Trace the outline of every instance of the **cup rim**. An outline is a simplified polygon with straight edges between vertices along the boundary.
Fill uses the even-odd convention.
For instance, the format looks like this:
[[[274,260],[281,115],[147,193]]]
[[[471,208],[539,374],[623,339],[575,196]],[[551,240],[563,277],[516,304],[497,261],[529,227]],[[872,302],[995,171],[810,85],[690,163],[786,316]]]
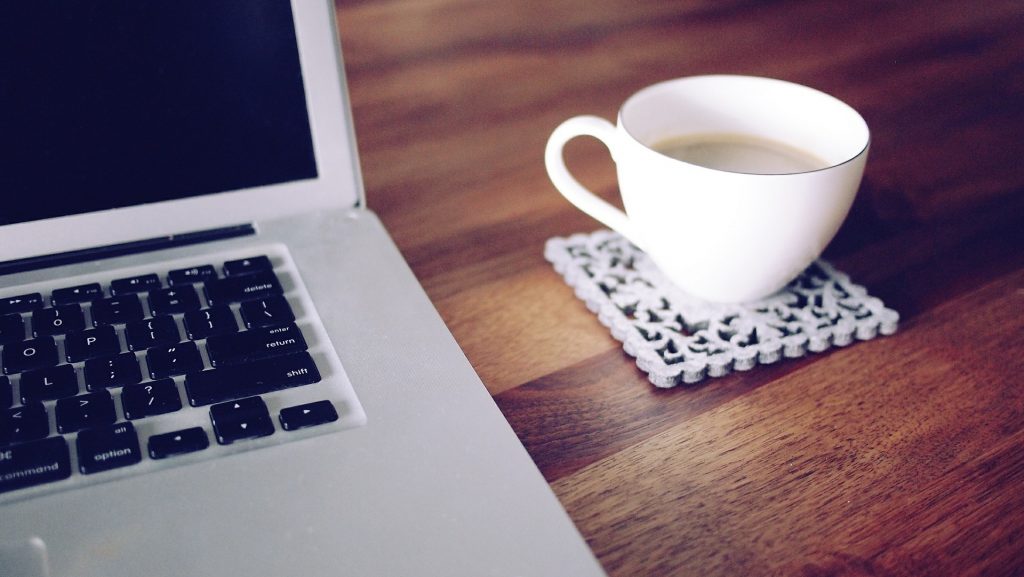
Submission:
[[[863,117],[858,111],[845,102],[821,90],[801,84],[785,80],[763,76],[728,74],[708,74],[673,78],[660,81],[642,88],[630,95],[618,109],[618,125],[635,143],[650,152],[664,159],[701,169],[721,173],[754,176],[790,176],[828,171],[855,161],[867,152],[871,143],[871,131]],[[746,172],[707,167],[668,156],[645,143],[631,130],[625,121],[627,109],[637,101],[655,91],[664,90],[667,86],[695,82],[704,82],[725,79],[763,82],[811,92],[839,106],[852,114],[863,128],[865,135],[864,142],[857,152],[838,162],[831,163],[821,168],[796,172],[776,173]]]

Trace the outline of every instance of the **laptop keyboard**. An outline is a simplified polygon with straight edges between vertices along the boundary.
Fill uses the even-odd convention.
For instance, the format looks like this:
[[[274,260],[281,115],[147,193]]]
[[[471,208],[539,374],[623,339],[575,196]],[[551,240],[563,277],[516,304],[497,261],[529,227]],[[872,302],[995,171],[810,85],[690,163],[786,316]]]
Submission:
[[[257,252],[227,253],[50,282],[0,290],[0,499],[35,495],[273,445],[364,424],[364,414],[285,246],[271,244]]]

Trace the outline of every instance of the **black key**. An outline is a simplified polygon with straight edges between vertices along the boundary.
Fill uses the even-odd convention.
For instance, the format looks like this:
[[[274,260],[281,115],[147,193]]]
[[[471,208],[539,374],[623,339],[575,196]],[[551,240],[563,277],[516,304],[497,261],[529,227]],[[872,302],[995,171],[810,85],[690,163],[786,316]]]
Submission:
[[[146,358],[151,379],[155,379],[197,372],[203,370],[203,361],[195,342],[185,342],[167,346],[153,347],[148,350]]]
[[[280,283],[273,271],[259,271],[249,274],[208,281],[204,285],[207,298],[211,306],[262,298],[284,293]]]
[[[184,318],[184,323],[186,334],[190,340],[197,340],[213,336],[234,333],[238,331],[238,326],[233,313],[228,306],[223,305],[202,310],[185,313]]]
[[[56,306],[67,304],[87,302],[103,298],[104,294],[99,283],[88,284],[65,288],[56,289],[52,292],[51,299],[53,305]]]
[[[11,409],[0,411],[0,444],[22,442],[45,438],[49,435],[49,425],[48,416],[43,403],[35,402]]]
[[[0,298],[0,314],[17,313],[21,313],[30,312],[44,306],[44,302],[41,293],[31,293],[17,296]]]
[[[27,443],[0,450],[0,493],[60,480],[68,478],[71,472],[69,450],[66,440],[60,436]]]
[[[199,310],[201,306],[198,294],[193,286],[187,285],[155,290],[149,293],[149,303],[153,316],[181,313],[193,310]]]
[[[216,271],[212,265],[201,265],[195,267],[172,270],[168,273],[168,283],[172,286],[177,286],[185,284],[196,283],[217,278]]]
[[[272,296],[256,300],[243,302],[241,306],[241,314],[247,328],[255,328],[280,325],[294,321],[295,317],[286,299],[282,296]]]
[[[125,418],[132,420],[176,411],[182,409],[182,404],[176,385],[172,379],[167,378],[142,384],[127,385],[122,389],[121,400]]]
[[[141,460],[141,454],[137,435],[132,423],[120,423],[109,427],[83,430],[79,433],[76,444],[78,455],[79,470],[84,474],[89,474],[135,464]]]
[[[65,352],[68,362],[78,362],[93,358],[109,356],[118,354],[121,349],[120,343],[115,329],[111,326],[102,326],[97,328],[67,334],[65,341]]]
[[[0,408],[5,408],[10,407],[13,402],[13,389],[7,376],[0,376]]]
[[[20,386],[21,401],[25,404],[36,401],[51,400],[74,396],[79,393],[76,371],[70,363],[53,367],[49,367],[27,371],[21,375]]]
[[[330,401],[324,400],[282,409],[279,415],[279,419],[283,428],[290,431],[336,421],[338,420],[338,413]]]
[[[58,335],[85,329],[85,319],[80,304],[66,304],[52,308],[38,309],[32,313],[32,330],[35,337]]]
[[[20,341],[25,339],[25,331],[24,322],[20,314],[7,314],[0,317],[0,345]]]
[[[116,279],[111,282],[111,294],[115,296],[149,291],[155,289],[161,288],[161,283],[159,277],[155,274],[148,274],[127,278]]]
[[[59,362],[56,341],[51,337],[42,337],[42,338],[26,340],[21,342],[8,344],[4,347],[2,352],[3,372],[7,375],[33,369],[55,365]]]
[[[217,367],[238,364],[305,350],[307,346],[300,329],[293,323],[285,326],[261,328],[235,334],[210,337],[207,341],[207,349],[213,366]]]
[[[204,450],[209,446],[209,441],[205,431],[199,426],[163,434],[151,436],[148,442],[148,448],[151,458],[158,459]]]
[[[139,295],[129,294],[120,296],[94,301],[91,308],[92,321],[94,326],[120,324],[142,320],[145,315]]]
[[[320,381],[321,376],[311,356],[305,352],[239,365],[213,369],[185,376],[185,385],[189,403],[193,406],[198,406],[315,383]]]
[[[225,403],[210,406],[210,416],[218,443],[225,445],[240,440],[267,436],[273,434],[274,428],[266,405],[261,397],[250,397]]]
[[[180,341],[180,336],[177,325],[171,316],[163,316],[127,324],[125,332],[128,348],[133,351],[146,350],[151,347],[174,344]]]
[[[56,425],[59,433],[65,434],[89,428],[94,428],[112,424],[117,420],[113,400],[109,392],[105,390],[58,400],[55,406]]]
[[[85,382],[88,389],[92,391],[138,383],[142,380],[142,374],[135,354],[128,352],[109,357],[89,360],[85,362],[84,369]]]
[[[257,271],[272,270],[273,266],[267,256],[261,255],[238,260],[228,261],[224,263],[224,273],[228,276],[235,276],[242,275]]]

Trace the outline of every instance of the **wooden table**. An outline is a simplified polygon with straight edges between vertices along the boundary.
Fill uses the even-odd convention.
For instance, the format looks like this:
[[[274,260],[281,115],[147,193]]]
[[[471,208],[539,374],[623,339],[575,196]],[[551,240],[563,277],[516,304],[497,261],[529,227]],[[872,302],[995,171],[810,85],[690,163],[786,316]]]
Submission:
[[[381,216],[467,356],[610,575],[1024,575],[1024,58],[1024,4],[1019,0],[982,2],[697,2],[609,0],[351,0],[336,4],[369,203]],[[824,256],[901,314],[901,329],[894,335],[685,387],[658,391],[541,256],[546,239],[600,228],[559,196],[546,178],[541,155],[550,130],[568,116],[589,112],[611,118],[627,95],[658,80],[705,73],[741,73],[781,78],[817,87],[851,104],[868,120],[873,140],[866,176],[851,215]],[[618,203],[614,171],[606,150],[594,140],[578,139],[566,150],[570,166],[590,188]]]

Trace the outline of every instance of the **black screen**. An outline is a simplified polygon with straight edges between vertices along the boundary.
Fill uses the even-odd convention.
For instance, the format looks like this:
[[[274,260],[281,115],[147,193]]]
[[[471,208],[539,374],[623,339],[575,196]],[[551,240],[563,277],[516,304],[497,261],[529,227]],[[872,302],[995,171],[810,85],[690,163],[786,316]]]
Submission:
[[[0,225],[311,178],[317,174],[290,4],[288,0],[16,0],[0,5]]]

